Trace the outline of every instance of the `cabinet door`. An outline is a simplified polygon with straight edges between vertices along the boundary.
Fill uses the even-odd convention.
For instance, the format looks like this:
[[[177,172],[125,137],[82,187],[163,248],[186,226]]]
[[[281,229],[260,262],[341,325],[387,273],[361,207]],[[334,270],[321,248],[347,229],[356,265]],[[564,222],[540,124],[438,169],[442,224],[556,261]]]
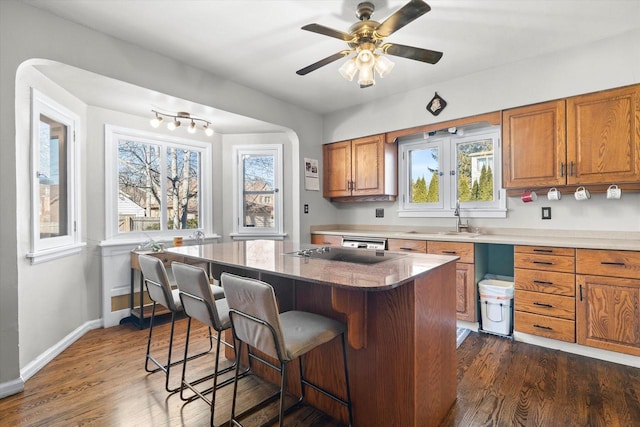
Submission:
[[[565,100],[555,101],[507,110],[503,112],[502,136],[503,140],[503,188],[523,188],[565,185],[566,181],[565,174],[566,145],[565,124]]]
[[[568,184],[575,184],[637,182],[640,178],[640,84],[628,87],[574,97],[567,99],[567,158],[569,166]]]
[[[579,344],[640,356],[640,280],[633,279],[580,275],[576,275],[576,320],[577,340]]]
[[[352,195],[356,196],[377,195],[384,194],[385,190],[384,139],[384,135],[373,135],[375,136],[366,137],[353,140],[351,144],[351,171],[353,183],[352,186]]]
[[[476,322],[476,299],[477,301],[474,273],[475,269],[473,264],[467,264],[458,262],[456,265],[456,305],[457,319],[472,322]]]
[[[342,197],[351,195],[351,179],[352,181],[351,170],[352,159],[351,150],[351,141],[346,141],[323,145],[323,197]]]

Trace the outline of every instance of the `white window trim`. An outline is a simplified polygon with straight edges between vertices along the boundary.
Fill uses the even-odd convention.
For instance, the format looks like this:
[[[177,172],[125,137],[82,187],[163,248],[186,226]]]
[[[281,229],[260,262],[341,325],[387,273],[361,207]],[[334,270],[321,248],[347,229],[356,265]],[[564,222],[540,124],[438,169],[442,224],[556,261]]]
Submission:
[[[447,136],[437,137],[432,141],[425,141],[421,133],[420,136],[409,137],[407,141],[399,144],[400,155],[398,156],[399,168],[399,207],[397,212],[399,217],[417,218],[422,217],[453,217],[456,206],[457,186],[451,183],[451,169],[455,170],[456,144],[468,142],[483,137],[492,138],[494,142],[494,193],[497,197],[497,201],[490,207],[484,207],[480,204],[472,202],[461,203],[460,212],[461,216],[471,218],[505,218],[507,214],[506,203],[507,199],[505,190],[500,188],[502,180],[502,168],[500,127],[493,126],[468,132],[463,136]],[[419,147],[424,147],[428,145],[439,147],[441,156],[439,163],[441,184],[440,191],[441,202],[427,205],[413,205],[404,202],[409,198],[410,173],[407,159],[409,150]],[[446,184],[444,178],[448,178]]]
[[[282,144],[256,144],[254,145],[236,145],[232,147],[233,163],[233,232],[229,235],[235,240],[245,240],[255,238],[264,238],[268,239],[281,240],[285,237],[283,221],[283,193],[282,189],[283,179],[283,148]],[[257,229],[252,227],[241,227],[242,220],[241,216],[243,211],[243,200],[242,196],[243,192],[240,186],[243,179],[241,166],[242,158],[244,154],[261,154],[274,155],[275,159],[275,180],[274,184],[276,191],[274,194],[274,206],[276,210],[276,214],[274,218],[274,227]]]
[[[26,255],[33,265],[78,253],[86,246],[86,242],[81,242],[82,228],[80,210],[81,205],[80,158],[80,144],[81,136],[79,131],[80,116],[42,93],[35,88],[31,88],[31,178],[31,228],[30,251]],[[40,167],[40,152],[39,127],[41,114],[66,125],[68,129],[67,151],[67,226],[68,234],[64,236],[52,237],[44,239],[40,239],[40,208],[38,171]]]
[[[211,144],[204,142],[165,135],[136,129],[132,129],[105,124],[105,203],[106,241],[115,240],[134,240],[138,241],[152,239],[158,241],[166,240],[171,236],[181,236],[186,237],[193,234],[198,229],[208,236],[214,235],[213,228],[212,172]],[[163,152],[167,145],[179,145],[197,149],[201,151],[200,190],[200,202],[201,228],[197,229],[171,230],[156,230],[152,231],[120,233],[118,228],[118,142],[122,138],[138,140],[143,142],[162,146]],[[162,185],[164,189],[165,184],[163,179]]]

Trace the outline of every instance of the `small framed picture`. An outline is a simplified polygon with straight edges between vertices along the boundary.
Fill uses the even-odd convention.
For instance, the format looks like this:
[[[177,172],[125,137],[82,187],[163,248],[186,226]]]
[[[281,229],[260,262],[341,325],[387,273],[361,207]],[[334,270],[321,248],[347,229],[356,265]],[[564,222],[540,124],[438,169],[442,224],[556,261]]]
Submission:
[[[443,98],[439,96],[436,91],[434,96],[431,100],[426,107],[426,108],[432,115],[436,116],[446,107],[447,103]]]

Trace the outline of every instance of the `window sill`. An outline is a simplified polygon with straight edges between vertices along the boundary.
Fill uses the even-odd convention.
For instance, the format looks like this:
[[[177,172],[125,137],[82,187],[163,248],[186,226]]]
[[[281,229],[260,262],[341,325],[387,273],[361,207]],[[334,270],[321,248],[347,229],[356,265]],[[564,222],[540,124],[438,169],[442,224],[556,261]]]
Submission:
[[[265,233],[257,234],[259,233],[254,234],[242,233],[243,234],[237,233],[230,233],[230,237],[234,240],[254,240],[258,239],[273,240],[283,240],[288,235],[285,233]]]
[[[82,251],[87,245],[84,241],[83,243],[79,243],[67,246],[32,252],[27,253],[26,256],[30,261],[32,265],[38,264],[50,261],[64,257],[76,254]]]

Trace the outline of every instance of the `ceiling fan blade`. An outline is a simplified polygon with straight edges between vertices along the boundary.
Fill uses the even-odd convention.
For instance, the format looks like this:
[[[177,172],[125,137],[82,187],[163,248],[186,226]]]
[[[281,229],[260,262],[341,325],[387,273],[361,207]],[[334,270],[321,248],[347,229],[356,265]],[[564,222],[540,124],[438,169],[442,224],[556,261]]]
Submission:
[[[350,34],[314,23],[315,24],[309,24],[302,27],[302,29],[308,31],[313,32],[342,40],[348,42],[354,38]]]
[[[390,35],[399,29],[431,10],[430,6],[421,0],[412,0],[385,20],[375,31],[375,32],[379,37],[384,38]]]
[[[397,56],[433,64],[437,63],[444,54],[441,52],[408,46],[389,43],[387,43],[379,47],[382,51],[390,55]]]
[[[337,60],[342,58],[347,55],[352,51],[349,50],[345,50],[332,55],[321,60],[295,72],[299,75],[305,75],[315,70],[331,63]]]

